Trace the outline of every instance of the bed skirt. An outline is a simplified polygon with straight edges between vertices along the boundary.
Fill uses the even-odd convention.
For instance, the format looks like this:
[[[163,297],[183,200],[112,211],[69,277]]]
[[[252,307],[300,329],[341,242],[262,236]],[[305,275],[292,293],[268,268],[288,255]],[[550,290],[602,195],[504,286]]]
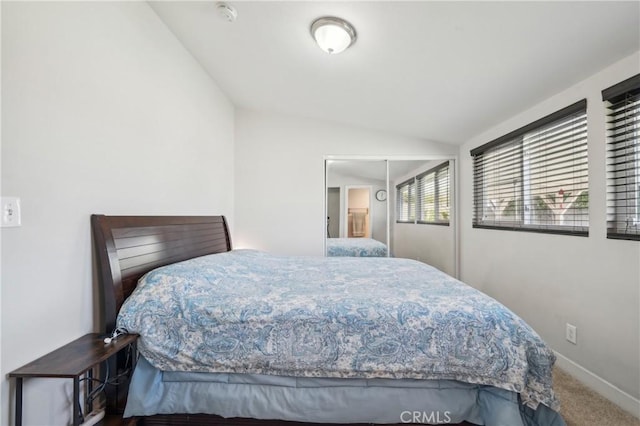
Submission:
[[[351,379],[298,378],[260,375],[166,372],[158,370],[142,357],[137,364],[129,390],[125,417],[175,413],[198,414],[214,414],[227,418],[275,419],[315,423],[367,423],[390,424],[406,423],[449,424],[468,422],[479,425],[532,426],[566,426],[560,415],[541,403],[535,411],[520,403],[516,393],[492,387],[445,380]]]

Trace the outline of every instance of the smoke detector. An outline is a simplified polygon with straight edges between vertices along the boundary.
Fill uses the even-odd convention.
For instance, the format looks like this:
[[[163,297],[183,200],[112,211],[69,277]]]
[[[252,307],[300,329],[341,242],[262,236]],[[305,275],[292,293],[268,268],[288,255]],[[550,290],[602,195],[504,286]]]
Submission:
[[[217,3],[216,9],[220,17],[228,22],[234,22],[237,18],[237,11],[231,6],[225,3]]]

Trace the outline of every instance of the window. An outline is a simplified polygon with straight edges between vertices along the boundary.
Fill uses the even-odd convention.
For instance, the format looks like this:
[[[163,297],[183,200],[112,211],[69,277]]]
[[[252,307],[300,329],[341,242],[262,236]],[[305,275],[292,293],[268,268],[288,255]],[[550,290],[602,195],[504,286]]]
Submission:
[[[418,223],[449,225],[450,208],[449,179],[449,162],[447,161],[428,171],[417,176],[417,219]]]
[[[640,74],[602,91],[602,97],[607,109],[607,234],[608,238],[640,240]]]
[[[397,217],[396,222],[408,222],[412,223],[415,222],[416,200],[416,189],[415,178],[412,178],[396,186]]]
[[[474,173],[474,209],[473,226],[477,228],[489,228],[583,235],[588,235],[588,169],[587,144],[586,99],[570,106],[471,151]]]

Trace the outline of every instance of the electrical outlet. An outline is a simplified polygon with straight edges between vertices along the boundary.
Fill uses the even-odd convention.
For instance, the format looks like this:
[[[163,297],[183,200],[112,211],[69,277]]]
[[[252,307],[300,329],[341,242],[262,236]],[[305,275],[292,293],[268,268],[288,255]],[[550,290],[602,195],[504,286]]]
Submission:
[[[571,324],[567,323],[566,326],[566,340],[570,342],[570,343],[577,344],[577,327]]]
[[[1,197],[1,212],[2,216],[0,221],[1,227],[16,227],[21,226],[21,219],[20,198],[16,197]]]

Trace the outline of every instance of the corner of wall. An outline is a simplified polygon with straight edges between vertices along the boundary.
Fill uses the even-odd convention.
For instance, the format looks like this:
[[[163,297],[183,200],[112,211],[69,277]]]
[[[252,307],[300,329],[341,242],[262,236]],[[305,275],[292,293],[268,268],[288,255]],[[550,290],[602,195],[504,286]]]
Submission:
[[[588,387],[607,399],[611,401],[636,417],[640,419],[640,400],[625,392],[611,383],[556,351],[554,351],[557,359],[556,366],[581,382]]]

